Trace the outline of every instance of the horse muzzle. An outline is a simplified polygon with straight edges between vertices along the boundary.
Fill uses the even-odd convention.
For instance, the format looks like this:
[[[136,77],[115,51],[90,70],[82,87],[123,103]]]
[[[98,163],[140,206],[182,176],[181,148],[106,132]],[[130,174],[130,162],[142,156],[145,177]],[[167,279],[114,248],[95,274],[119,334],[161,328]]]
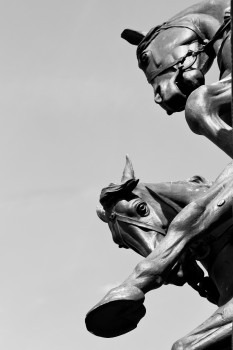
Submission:
[[[179,71],[175,72],[169,72],[165,75],[158,76],[156,80],[158,80],[152,85],[154,90],[154,96],[155,103],[159,104],[167,113],[169,116],[175,112],[179,112],[184,110],[187,99],[186,95],[179,89],[177,82],[179,74]]]
[[[160,103],[159,104],[165,111],[166,109],[167,114],[170,115],[176,112],[180,112],[180,111],[184,110],[187,99],[186,97],[176,85],[175,84],[166,91],[165,92],[162,96],[162,99]]]
[[[168,115],[170,115],[176,112],[184,111],[188,96],[196,89],[205,83],[204,77],[201,71],[197,69],[192,69],[185,71],[180,69],[171,77],[168,76],[166,80],[165,77],[161,77],[161,82],[159,82],[155,89],[154,86],[155,96],[159,86],[160,95],[160,99],[158,102],[158,98],[155,98],[155,102],[160,105],[164,109],[165,109]]]
[[[203,74],[200,70],[196,69],[192,69],[185,71],[181,71],[178,75],[176,80],[176,84],[181,92],[188,98],[189,95],[200,86],[205,84],[205,79]]]

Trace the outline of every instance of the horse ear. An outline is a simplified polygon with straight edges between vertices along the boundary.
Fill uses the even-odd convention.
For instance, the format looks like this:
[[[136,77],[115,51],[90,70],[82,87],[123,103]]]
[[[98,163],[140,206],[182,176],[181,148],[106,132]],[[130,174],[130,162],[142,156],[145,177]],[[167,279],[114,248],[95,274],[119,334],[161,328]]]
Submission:
[[[121,183],[127,182],[126,181],[131,179],[135,179],[134,171],[133,168],[132,163],[129,157],[128,156],[127,154],[126,157],[126,162],[125,166],[121,180]]]
[[[108,223],[108,221],[106,215],[106,214],[103,208],[99,207],[97,207],[96,210],[98,216],[103,222]]]
[[[121,33],[121,37],[127,41],[131,44],[134,45],[140,45],[138,44],[142,41],[146,34],[146,32],[142,32],[134,30],[128,29],[126,29]]]
[[[195,175],[188,179],[189,182],[202,183],[206,184],[207,183],[209,182],[203,177],[198,175]]]

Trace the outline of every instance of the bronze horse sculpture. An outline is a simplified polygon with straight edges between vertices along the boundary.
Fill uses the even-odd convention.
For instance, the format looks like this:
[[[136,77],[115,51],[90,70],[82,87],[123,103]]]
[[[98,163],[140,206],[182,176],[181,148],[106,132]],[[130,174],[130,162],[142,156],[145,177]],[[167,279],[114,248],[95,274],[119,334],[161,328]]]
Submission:
[[[187,181],[156,185],[139,183],[135,178],[131,164],[128,159],[121,184],[111,185],[103,190],[100,199],[103,209],[98,212],[103,221],[107,222],[112,233],[114,241],[120,246],[132,249],[143,256],[144,260],[137,265],[132,273],[120,286],[113,289],[89,312],[86,318],[87,329],[97,335],[105,337],[117,336],[133,330],[145,313],[144,298],[147,292],[169,283],[181,285],[187,282],[203,296],[218,305],[218,309],[207,321],[173,345],[172,350],[194,349],[219,350],[230,350],[233,314],[233,242],[231,237],[233,228],[232,207],[233,185],[233,163],[227,166],[214,183],[209,183],[200,177],[195,177]],[[154,99],[169,115],[184,110],[187,122],[193,132],[205,136],[233,159],[231,111],[231,81],[230,32],[229,0],[205,0],[181,12],[166,22],[150,30],[147,34],[127,29],[122,33],[122,37],[137,47],[137,55],[139,66],[144,72],[154,91]],[[205,85],[205,75],[217,56],[221,80],[209,86]],[[200,261],[209,274],[206,278],[196,261]]]
[[[130,43],[137,46],[137,53],[138,65],[143,71],[154,92],[154,101],[162,107],[169,114],[185,110],[185,115],[188,125],[194,133],[205,136],[232,158],[233,154],[231,108],[231,59],[230,26],[231,22],[230,15],[230,0],[205,0],[184,10],[166,22],[153,28],[147,33],[127,29],[123,31],[122,37]],[[217,56],[220,73],[220,81],[210,85],[205,85],[205,76]]]
[[[100,198],[102,208],[97,211],[100,218],[109,225],[115,243],[122,247],[132,249],[146,258],[137,265],[133,272],[120,286],[113,289],[87,314],[86,321],[87,329],[96,335],[104,337],[115,337],[130,331],[135,328],[140,320],[145,314],[145,308],[143,304],[145,293],[169,283],[181,286],[186,282],[198,291],[200,295],[219,306],[216,312],[200,326],[173,345],[172,350],[192,349],[199,350],[230,350],[233,314],[233,241],[232,237],[233,231],[232,203],[233,191],[233,163],[229,164],[213,184],[198,176],[193,176],[190,180],[155,184],[149,184],[141,183],[135,179],[133,168],[128,157],[120,185],[112,184],[102,190]],[[200,261],[208,273],[206,277],[196,261]]]

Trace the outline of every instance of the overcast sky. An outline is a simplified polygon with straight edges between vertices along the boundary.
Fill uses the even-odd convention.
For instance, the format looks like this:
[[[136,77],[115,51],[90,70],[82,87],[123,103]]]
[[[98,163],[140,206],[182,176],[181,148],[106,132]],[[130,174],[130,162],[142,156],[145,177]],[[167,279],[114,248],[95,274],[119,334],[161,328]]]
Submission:
[[[120,38],[121,31],[126,27],[145,30],[166,20],[177,12],[196,1],[122,0],[115,1],[107,0],[20,0],[2,0],[0,7],[1,52],[0,79],[0,161],[1,165],[0,178],[1,239],[0,254],[1,297],[0,312],[0,345],[3,350],[113,350],[170,349],[173,342],[209,317],[216,308],[202,299],[188,287],[179,288],[165,286],[148,294],[146,300],[147,314],[134,332],[112,339],[97,338],[85,330],[84,320],[86,312],[98,302],[111,287],[122,282],[142,258],[130,250],[120,250],[112,241],[110,231],[97,217],[95,211],[100,190],[111,182],[119,181],[123,170],[126,152],[131,156],[137,176],[144,182],[156,182],[185,179],[198,173],[211,180],[215,179],[230,159],[203,137],[192,134],[187,125],[183,113],[170,116],[154,104],[152,91],[141,71],[137,67],[134,48]],[[218,79],[217,68],[208,77],[209,83]]]

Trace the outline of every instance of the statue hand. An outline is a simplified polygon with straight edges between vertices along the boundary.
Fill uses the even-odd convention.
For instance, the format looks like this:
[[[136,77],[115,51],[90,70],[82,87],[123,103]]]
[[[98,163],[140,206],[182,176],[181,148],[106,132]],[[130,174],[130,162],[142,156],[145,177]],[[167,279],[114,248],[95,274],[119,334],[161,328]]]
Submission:
[[[95,335],[108,338],[111,337],[115,337],[131,331],[136,328],[138,323],[145,314],[146,310],[143,304],[144,300],[144,293],[139,288],[124,284],[109,291],[103,299],[93,308],[89,311],[86,317],[86,326],[89,331]]]

